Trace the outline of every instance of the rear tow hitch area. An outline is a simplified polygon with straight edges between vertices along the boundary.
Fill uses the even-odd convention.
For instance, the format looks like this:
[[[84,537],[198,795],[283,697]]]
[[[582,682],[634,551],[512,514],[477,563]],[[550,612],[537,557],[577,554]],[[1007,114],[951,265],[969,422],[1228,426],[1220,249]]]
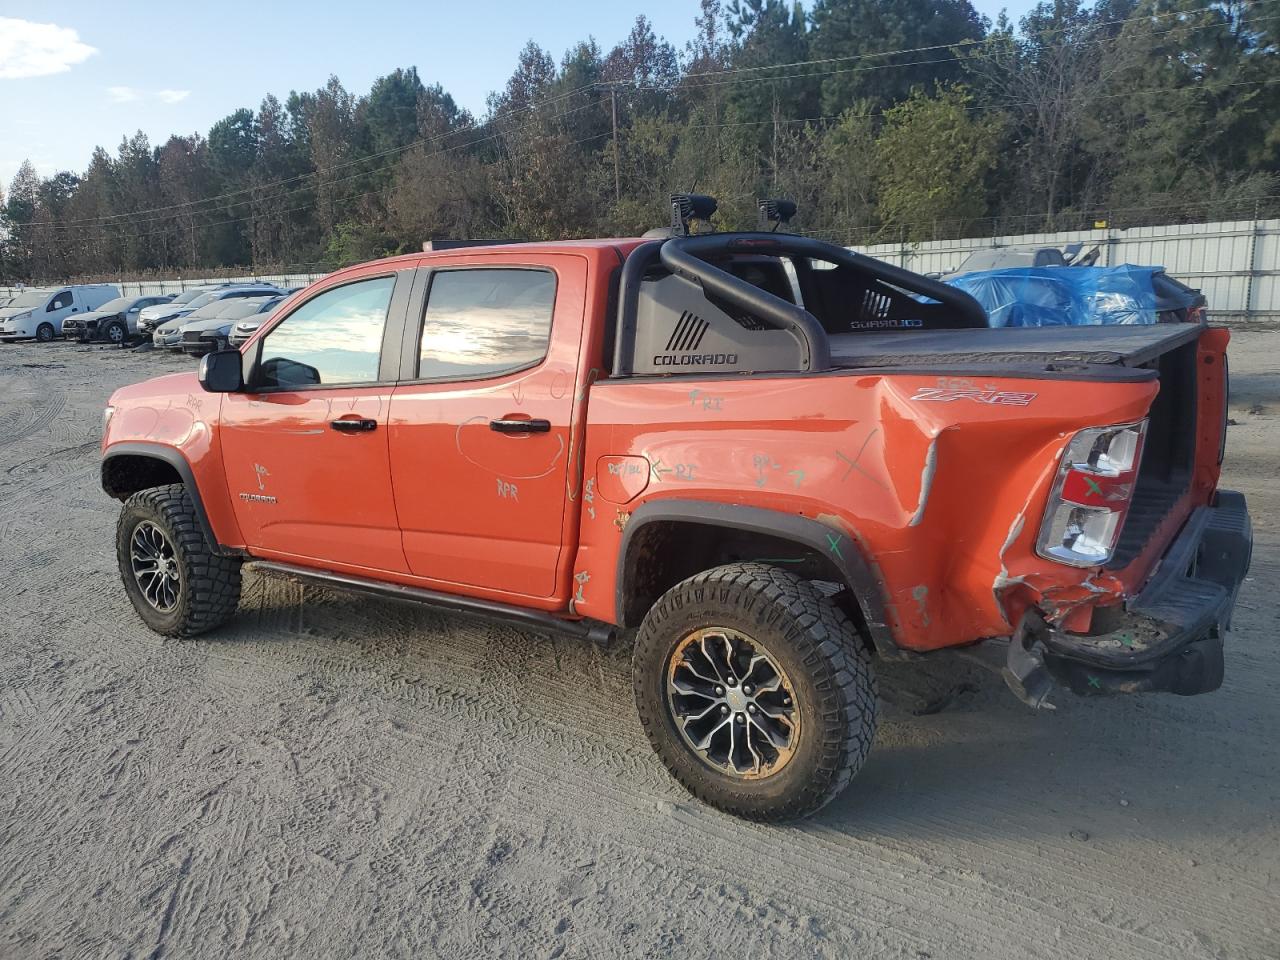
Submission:
[[[1032,707],[1053,708],[1046,698],[1057,685],[1083,696],[1125,693],[1166,692],[1187,696],[1210,692],[1221,686],[1224,673],[1223,641],[1230,624],[1238,589],[1248,570],[1252,551],[1251,521],[1242,494],[1221,490],[1214,506],[1197,508],[1166,553],[1153,576],[1138,594],[1128,600],[1107,632],[1086,637],[1056,628],[1034,609],[1024,614],[1012,638],[993,638],[968,649],[972,659],[999,671],[1012,691]]]

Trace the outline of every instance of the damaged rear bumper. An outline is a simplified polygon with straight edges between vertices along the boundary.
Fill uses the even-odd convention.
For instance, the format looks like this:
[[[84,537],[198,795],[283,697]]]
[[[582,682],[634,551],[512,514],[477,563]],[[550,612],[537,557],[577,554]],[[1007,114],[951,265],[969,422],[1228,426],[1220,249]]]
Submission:
[[[1001,674],[1014,692],[1031,705],[1040,707],[1056,685],[1082,695],[1153,692],[1193,695],[1217,690],[1223,679],[1223,641],[1230,624],[1237,593],[1249,567],[1252,549],[1251,523],[1243,495],[1230,491],[1219,491],[1214,506],[1200,507],[1193,513],[1143,589],[1125,602],[1123,619],[1116,629],[1097,637],[1072,634],[1049,625],[1035,610],[1024,615],[1013,638],[986,641],[980,658],[988,664],[999,657]]]

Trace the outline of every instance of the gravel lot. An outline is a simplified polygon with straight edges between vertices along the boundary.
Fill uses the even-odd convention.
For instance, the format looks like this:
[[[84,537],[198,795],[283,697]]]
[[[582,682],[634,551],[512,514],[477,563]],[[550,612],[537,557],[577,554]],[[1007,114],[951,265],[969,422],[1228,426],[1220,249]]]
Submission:
[[[666,776],[640,732],[631,700],[627,649],[597,649],[422,609],[249,577],[240,615],[230,626],[197,641],[167,642],[142,628],[119,585],[111,541],[117,508],[98,488],[100,409],[115,386],[191,365],[186,359],[65,344],[0,346],[0,577],[8,603],[0,628],[0,957],[442,956],[578,957],[1273,958],[1280,954],[1280,646],[1275,638],[1280,605],[1280,331],[1238,333],[1231,350],[1234,420],[1224,483],[1249,495],[1257,539],[1252,573],[1242,592],[1222,690],[1196,699],[1159,696],[1084,702],[1062,697],[1056,713],[1032,713],[991,677],[952,666],[882,669],[883,721],[873,756],[847,793],[810,822],[787,828],[747,825],[694,803]],[[944,712],[915,717],[916,705],[964,683]]]

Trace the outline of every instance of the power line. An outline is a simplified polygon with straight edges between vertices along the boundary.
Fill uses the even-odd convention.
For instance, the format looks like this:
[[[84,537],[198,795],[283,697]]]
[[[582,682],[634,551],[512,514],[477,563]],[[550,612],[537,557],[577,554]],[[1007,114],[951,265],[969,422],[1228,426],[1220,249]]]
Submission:
[[[778,76],[746,77],[688,84],[674,90],[696,90],[715,87],[800,79],[814,79],[831,76],[887,70],[915,66],[927,66],[951,63],[964,63],[995,59],[1001,51],[993,51],[989,53],[978,52],[962,55],[847,68],[786,74]],[[618,81],[620,85],[636,89],[667,90],[667,85],[639,82]],[[780,69],[783,65],[757,68],[738,68],[707,75],[721,75],[733,77],[736,73],[764,69]],[[1079,45],[1115,43],[1124,38],[1117,36],[1078,41]],[[831,58],[817,61],[799,61],[785,66],[800,67],[841,61],[847,58]],[[1194,27],[1189,23],[1180,23],[1151,35],[1162,37],[1179,30]],[[1280,15],[1252,19],[1251,24],[1280,19]],[[918,49],[924,51],[941,48],[953,49],[959,43]],[[865,55],[846,59],[858,59],[890,55],[886,53]],[[918,52],[916,49],[899,52]],[[987,43],[983,40],[969,43]]]
[[[137,214],[179,209],[219,200],[249,192],[313,177],[319,175],[319,170],[307,173],[238,189],[192,201],[141,209],[127,213],[60,221],[33,221],[23,226],[52,224],[99,223],[110,220],[128,217]],[[507,119],[507,115],[497,114],[482,121],[473,121],[469,124],[431,137],[419,139],[406,144],[337,164],[328,170],[335,170],[356,165],[384,156],[401,153],[414,147],[428,144],[471,129],[475,129]],[[546,99],[511,109],[510,114],[520,113],[548,106],[600,86],[596,81]],[[571,113],[595,105],[588,104],[562,114],[566,116]]]
[[[470,129],[475,130],[497,123],[511,115],[541,108],[592,90],[613,85],[631,86],[636,89],[669,89],[662,85],[622,81],[601,82],[595,81],[549,98],[509,110],[506,116],[498,113],[482,121],[474,121],[457,129],[334,165],[323,172],[332,172],[442,140]],[[316,170],[310,172],[246,187],[203,198],[102,216],[53,221],[32,221],[18,226],[48,225],[65,228],[84,223],[103,225],[115,220],[129,219],[133,222],[150,222],[164,218],[136,219],[139,214],[173,211],[210,204],[231,197],[318,177],[322,171]],[[949,44],[942,44],[754,67],[744,67],[684,74],[682,80],[704,76],[727,76],[758,71],[863,60],[985,44],[990,38],[979,40],[964,40]],[[689,84],[688,89],[729,84],[813,78],[843,73],[937,64],[988,58],[980,53],[965,57],[951,57],[841,70]],[[1174,11],[1080,26],[1082,33],[1110,26],[1212,12],[1207,8],[1201,11]],[[1073,28],[1065,26],[1044,28],[1029,34],[1041,36]],[[1185,22],[1177,24],[1157,36],[1192,25]],[[349,178],[354,179],[385,168],[381,166]],[[562,115],[593,107],[597,104],[586,104]],[[1253,6],[1263,0],[1243,0],[1243,6]],[[1119,38],[1103,38],[1102,40],[1081,42],[1110,42]],[[252,198],[231,205],[259,202]],[[1277,18],[1269,17],[1254,22]]]
[[[920,53],[986,44],[992,38],[988,36],[981,39],[966,39],[954,42],[888,51],[884,51],[749,67],[726,68],[722,70],[683,73],[684,78],[742,73],[774,69],[786,69],[809,65],[822,65],[830,63],[856,61],[903,54]],[[1109,26],[1113,26],[1214,12],[1210,7],[1197,11],[1172,11],[1077,26],[1083,32],[1090,32]],[[1045,36],[1054,33],[1063,33],[1077,28],[1074,24],[1054,27],[1049,27],[1023,34],[1022,37]],[[1264,0],[1241,0],[1241,6],[1254,6]],[[1180,24],[1171,29],[1186,25]]]
[[[782,118],[759,121],[725,121],[713,123],[688,125],[681,129],[705,129],[779,123],[790,124],[852,119],[869,119],[883,114],[882,109],[862,114],[841,114],[816,117]],[[1067,102],[1089,102],[1167,92],[1185,88],[1157,87],[1124,92],[1119,94],[1073,98]],[[116,238],[108,233],[91,236],[79,235],[47,238],[63,244],[89,244],[109,241]],[[502,137],[499,132],[475,140],[453,145],[425,155],[425,160]],[[246,215],[192,226],[196,230],[204,231],[221,226],[252,221],[264,215],[251,213]],[[964,108],[971,112],[998,110],[1006,107],[1034,103],[1028,100],[975,105]],[[330,200],[336,206],[383,194],[381,188]],[[279,211],[272,211],[269,215],[272,219],[315,208],[309,203]],[[609,130],[564,144],[568,148],[612,136]],[[1280,83],[1280,77],[1261,81],[1238,81],[1224,86],[1262,86]],[[135,240],[170,234],[169,229],[140,233],[129,233],[127,238]],[[1165,204],[1140,208],[1110,208],[1114,210],[1142,210],[1194,205],[1171,201]],[[969,221],[980,222],[1017,219],[1009,216],[964,218]],[[1145,116],[1162,116],[1177,113],[1176,107],[1160,111],[1146,111]],[[310,187],[297,189],[265,199],[261,202],[282,199]],[[898,228],[932,221],[897,223],[874,229]],[[318,185],[330,185],[366,175],[365,173]],[[1210,205],[1226,201],[1206,201],[1201,205]],[[1271,197],[1249,198],[1265,201]]]
[[[264,197],[251,197],[228,204],[228,209],[246,204],[267,202],[326,186],[360,179],[391,168],[394,162],[375,166],[344,177],[323,180]],[[41,221],[12,225],[21,228],[40,225],[56,230],[70,230],[78,223],[88,223],[94,226],[110,226],[94,218],[85,218],[81,220],[61,221]],[[501,131],[430,153],[427,157],[435,156],[468,146],[473,146],[502,137]],[[318,175],[319,171],[280,181],[257,184],[234,193],[241,193],[265,190],[273,186]],[[109,219],[129,218],[130,225],[169,220],[182,214],[174,213],[168,215],[136,219],[129,214],[113,214]],[[403,150],[429,142],[437,141],[452,136],[464,136],[469,128],[461,128],[436,137],[406,145]],[[555,114],[550,120],[559,120],[578,112],[597,106],[597,104],[586,104]],[[332,169],[364,162],[373,157],[365,157],[358,161],[347,162]],[[188,202],[193,206],[216,198]],[[165,208],[144,209],[137,211],[143,213]],[[191,211],[196,214],[213,212],[209,210]]]

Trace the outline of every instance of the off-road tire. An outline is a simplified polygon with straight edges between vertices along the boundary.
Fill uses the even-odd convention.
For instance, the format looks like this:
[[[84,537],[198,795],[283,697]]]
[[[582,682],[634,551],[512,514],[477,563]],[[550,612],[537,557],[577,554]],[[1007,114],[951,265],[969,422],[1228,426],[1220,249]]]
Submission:
[[[639,717],[651,744],[673,777],[698,799],[731,814],[753,820],[779,823],[814,813],[840,793],[859,770],[871,749],[877,723],[877,688],[869,652],[847,615],[811,584],[780,568],[758,563],[736,563],[711,569],[681,582],[665,593],[649,611],[638,632],[633,660],[633,681]],[[798,744],[791,759],[774,774],[758,779],[739,779],[706,763],[683,739],[668,703],[666,684],[669,661],[683,637],[712,625],[739,631],[767,650],[790,677],[800,713]]]
[[[51,323],[43,322],[37,328],[35,338],[38,342],[50,342],[56,338],[57,333]]]
[[[238,558],[222,556],[215,552],[204,535],[191,498],[183,484],[171,484],[142,490],[129,497],[123,505],[118,519],[116,545],[119,568],[126,591],[138,615],[154,632],[171,637],[191,637],[223,625],[237,610],[241,590],[241,562]],[[137,526],[147,521],[158,527],[172,545],[180,584],[176,606],[169,612],[158,610],[145,598],[131,567],[130,544]]]

